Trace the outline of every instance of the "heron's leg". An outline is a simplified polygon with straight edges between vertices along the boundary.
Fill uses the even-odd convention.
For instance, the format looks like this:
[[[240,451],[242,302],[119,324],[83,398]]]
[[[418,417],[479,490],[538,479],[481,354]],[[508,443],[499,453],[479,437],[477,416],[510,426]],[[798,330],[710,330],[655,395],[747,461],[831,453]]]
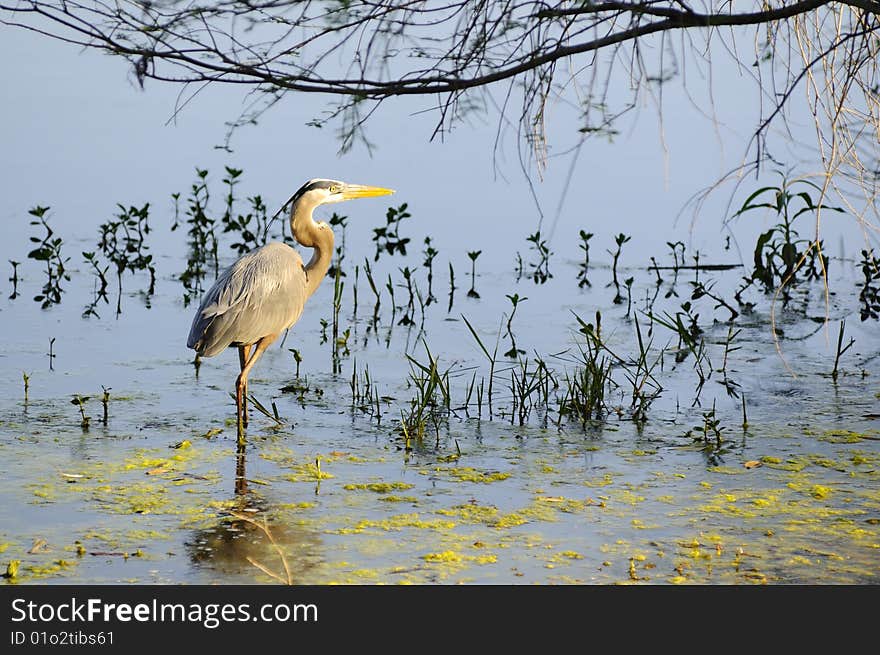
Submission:
[[[240,418],[244,427],[247,427],[248,422],[247,401],[247,383],[245,379],[245,382],[240,400],[238,397],[238,390],[237,393],[237,398],[241,416]],[[240,367],[243,372],[244,369],[250,354],[251,345],[238,346],[238,351],[240,363]]]
[[[256,343],[252,354],[250,354],[238,377],[236,384],[236,395],[238,416],[239,438],[243,435],[244,420],[243,411],[243,393],[247,386],[247,379],[249,374],[255,363],[272,342],[279,336],[279,332],[262,338]]]

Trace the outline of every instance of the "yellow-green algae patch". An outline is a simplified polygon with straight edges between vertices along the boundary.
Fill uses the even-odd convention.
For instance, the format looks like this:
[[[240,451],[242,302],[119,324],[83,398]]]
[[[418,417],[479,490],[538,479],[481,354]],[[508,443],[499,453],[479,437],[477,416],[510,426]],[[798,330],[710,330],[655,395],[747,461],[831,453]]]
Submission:
[[[862,451],[839,445],[815,456],[772,451],[761,459],[767,466],[740,479],[700,465],[687,474],[669,473],[642,484],[627,484],[625,474],[602,471],[608,460],[597,459],[595,468],[556,457],[534,461],[527,456],[497,459],[471,469],[481,476],[504,470],[510,483],[487,489],[477,485],[450,487],[449,482],[476,482],[448,472],[435,473],[431,465],[408,468],[409,474],[420,468],[448,484],[420,497],[418,520],[408,521],[387,515],[414,507],[391,507],[384,502],[416,502],[416,498],[358,481],[389,479],[379,472],[349,476],[344,452],[339,466],[325,465],[342,480],[336,485],[326,485],[312,503],[277,503],[289,499],[278,479],[315,455],[276,457],[281,467],[266,476],[273,485],[256,491],[277,510],[321,508],[307,515],[317,533],[333,534],[333,526],[364,534],[348,539],[327,538],[329,556],[348,554],[347,571],[336,577],[324,563],[307,575],[310,582],[395,582],[464,581],[471,557],[488,554],[505,564],[469,574],[478,581],[511,579],[523,571],[526,581],[553,580],[540,568],[549,562],[561,571],[586,572],[586,582],[635,582],[647,580],[670,583],[809,581],[819,579],[865,582],[879,577],[868,565],[880,550],[880,490],[866,488],[866,481],[850,483],[851,473],[880,482],[876,468],[880,460],[866,441]],[[229,500],[212,507],[206,500],[231,496],[231,488],[208,487],[202,473],[183,477],[189,462],[173,458],[195,448],[162,448],[127,457],[125,470],[120,461],[99,467],[87,459],[54,470],[77,475],[76,481],[50,478],[41,491],[57,500],[76,494],[94,510],[95,503],[130,481],[167,486],[167,497],[190,508],[181,515],[184,522],[223,515],[223,508],[237,505]],[[597,555],[599,543],[610,534],[627,538],[615,546],[621,557]],[[176,540],[181,522],[145,519],[140,525],[159,526]],[[343,520],[333,511],[350,499],[362,510]],[[578,487],[598,500],[563,497],[559,492]],[[533,545],[519,526],[530,523],[542,535]],[[126,552],[150,543],[117,538]],[[678,540],[684,529],[691,535],[712,524],[712,534]],[[641,530],[659,521],[665,530],[646,536]],[[146,514],[174,515],[173,507],[162,509],[161,504]],[[283,520],[292,526],[304,513],[287,512]],[[365,555],[364,544],[373,539],[382,549]],[[703,504],[718,506],[714,517],[698,511]],[[30,564],[45,565],[23,556],[22,576]],[[92,543],[84,542],[89,551],[111,550]],[[611,571],[598,568],[601,558],[608,557]],[[46,567],[60,556],[75,558],[56,550]],[[657,541],[657,558],[645,549]],[[587,492],[582,485],[612,488]],[[581,554],[586,562],[564,555],[569,552]],[[273,582],[255,571],[254,580]],[[540,523],[565,520],[554,528]],[[265,443],[257,439],[254,457]],[[184,483],[190,496],[173,485]],[[152,552],[178,549],[176,544]],[[663,522],[663,517],[684,517]]]
[[[634,449],[628,452],[620,453],[620,456],[624,459],[628,461],[632,460],[634,458],[641,458],[657,454],[657,450]]]
[[[122,469],[126,471],[140,469],[150,470],[155,469],[171,469],[179,468],[179,464],[193,460],[200,456],[200,450],[192,447],[191,441],[186,440],[177,445],[173,454],[168,455],[156,449],[138,449],[130,456],[123,460]],[[185,448],[182,444],[188,444]]]
[[[584,485],[590,487],[603,487],[612,485],[614,482],[614,474],[610,473],[605,473],[600,477],[594,478],[583,482]]]
[[[312,482],[334,478],[334,475],[322,469],[320,465],[320,459],[314,462],[296,463],[290,463],[285,466],[293,472],[280,476],[285,480],[292,482]]]
[[[869,437],[877,438],[880,434],[879,430],[869,430],[862,433],[844,429],[831,429],[823,432],[817,439],[829,443],[859,443]]]
[[[112,513],[126,514],[173,513],[181,512],[181,508],[174,503],[169,497],[167,486],[163,484],[140,482],[134,482],[126,484],[101,485],[93,489],[93,497],[100,509]]]
[[[507,472],[493,471],[480,471],[471,467],[457,467],[453,468],[447,467],[435,467],[434,471],[445,474],[459,481],[466,482],[481,483],[486,484],[495,482],[505,480],[511,477],[511,473]]]
[[[342,534],[358,533],[368,529],[377,529],[387,531],[397,531],[409,528],[432,530],[448,530],[455,527],[455,522],[441,519],[424,519],[417,513],[401,514],[384,519],[364,519],[360,521],[352,528],[342,528],[338,532]]]
[[[633,490],[635,487],[632,485],[627,485],[628,488],[616,489],[609,490],[606,495],[598,496],[604,501],[611,501],[617,506],[622,505],[635,506],[640,504],[647,500],[645,496]]]
[[[496,529],[508,529],[536,521],[554,522],[559,520],[559,513],[576,513],[584,511],[586,507],[597,504],[591,499],[578,500],[561,497],[553,497],[537,496],[530,505],[505,513],[501,513],[496,506],[486,506],[471,504],[461,504],[448,508],[442,508],[435,511],[440,515],[455,517],[459,522],[471,524],[483,524]]]
[[[347,490],[366,490],[381,494],[387,494],[393,491],[400,490],[405,490],[412,489],[415,485],[410,483],[398,482],[378,482],[376,483],[353,483],[344,485],[343,488]]]
[[[301,502],[281,503],[276,506],[278,509],[285,510],[305,509],[309,509],[317,506],[317,503],[312,501],[299,501]]]
[[[56,500],[55,485],[47,483],[37,483],[31,484],[24,485],[30,490],[34,497],[46,501],[51,501]]]
[[[443,552],[429,553],[422,556],[425,561],[431,563],[454,564],[464,563],[485,564],[497,563],[497,556],[493,554],[473,555],[468,555],[452,550],[441,551]]]
[[[742,475],[749,472],[747,469],[728,466],[720,465],[718,466],[714,466],[708,469],[710,472],[728,475]]]
[[[815,484],[810,487],[809,493],[813,497],[819,499],[825,499],[831,494],[832,488],[823,485]]]
[[[138,449],[121,460],[113,462],[89,460],[78,463],[75,469],[60,475],[51,475],[44,481],[28,485],[35,497],[51,502],[77,494],[85,495],[97,503],[102,511],[153,513],[162,509],[164,505],[163,495],[168,487],[219,481],[220,476],[214,472],[193,476],[185,472],[186,464],[197,459],[202,464],[220,458],[228,457],[229,450],[217,449],[201,455],[195,447],[174,450],[175,454],[167,457],[167,449]],[[114,501],[122,503],[119,507],[113,507]]]
[[[580,560],[584,559],[584,555],[574,550],[564,550],[554,554],[550,561],[553,563],[559,563],[569,561]]]
[[[413,503],[417,503],[419,502],[418,498],[411,496],[404,496],[396,495],[392,494],[392,495],[383,496],[379,498],[380,501],[385,502],[394,502]]]
[[[528,523],[529,519],[520,513],[516,512],[514,512],[501,516],[491,524],[493,527],[501,529],[511,528]]]
[[[40,579],[55,576],[60,574],[67,573],[69,569],[74,568],[78,564],[78,560],[70,560],[58,559],[42,565],[30,565],[23,568],[28,573],[27,578]]]
[[[474,504],[462,504],[448,508],[444,508],[436,510],[438,514],[455,517],[458,521],[466,523],[490,523],[497,520],[499,513],[498,508],[494,506],[486,506]]]
[[[784,462],[777,457],[762,457],[760,461],[768,467],[773,469],[794,472],[799,472],[806,468],[809,462],[805,457],[789,458]]]
[[[874,453],[858,450],[851,451],[850,461],[856,466],[864,465],[877,466],[880,462],[880,455]]]
[[[584,511],[587,507],[599,505],[600,504],[590,498],[582,500],[568,498],[561,496],[538,496],[534,499],[537,506],[545,506],[550,509],[565,513],[579,513]]]

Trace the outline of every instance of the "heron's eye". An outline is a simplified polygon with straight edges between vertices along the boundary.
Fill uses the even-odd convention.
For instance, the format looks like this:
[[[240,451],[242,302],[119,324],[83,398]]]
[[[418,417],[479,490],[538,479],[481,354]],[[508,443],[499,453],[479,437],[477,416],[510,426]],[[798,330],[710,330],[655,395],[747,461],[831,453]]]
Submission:
[[[329,189],[330,193],[332,194],[336,194],[340,192],[342,188],[338,185],[331,185]]]

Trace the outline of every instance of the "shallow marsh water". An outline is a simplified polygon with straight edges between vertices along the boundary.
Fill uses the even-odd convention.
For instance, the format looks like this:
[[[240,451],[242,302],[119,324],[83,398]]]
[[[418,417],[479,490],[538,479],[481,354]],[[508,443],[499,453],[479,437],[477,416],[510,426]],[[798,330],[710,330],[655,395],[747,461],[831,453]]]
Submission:
[[[411,240],[408,258],[386,256],[374,265],[382,303],[378,329],[371,328],[372,296],[360,266],[358,317],[353,317],[353,266],[372,256],[371,228],[384,224],[384,205],[377,201],[342,205],[349,220],[341,330],[352,329],[340,374],[333,375],[330,344],[321,342],[320,319],[331,320],[332,280],[326,279],[283,346],[272,346],[251,375],[251,391],[265,404],[275,401],[283,426],[253,411],[244,458],[238,458],[231,391],[238,366],[233,351],[202,362],[197,372],[184,342],[195,306],[183,304],[179,276],[186,264],[184,229],[171,235],[169,193],[186,189],[194,162],[209,166],[216,203],[226,154],[212,150],[242,100],[213,85],[185,113],[176,113],[178,88],[153,85],[143,94],[123,61],[83,54],[19,30],[5,30],[0,46],[16,64],[3,70],[10,101],[3,104],[5,157],[4,237],[0,242],[0,569],[19,560],[18,575],[5,583],[274,583],[286,576],[278,545],[295,583],[858,583],[876,584],[880,562],[878,324],[858,321],[856,262],[863,236],[847,216],[845,248],[833,220],[822,225],[833,254],[830,303],[826,308],[821,284],[798,291],[786,310],[777,305],[780,357],[772,338],[769,297],[753,296],[755,312],[740,317],[726,372],[746,396],[749,427],[742,429],[741,400],[728,395],[716,370],[698,395],[692,355],[675,365],[676,337],[640,313],[656,290],[649,257],[672,265],[664,241],[690,238],[710,263],[749,263],[756,236],[776,222],[772,216],[736,224],[742,254],[722,249],[726,198],[717,194],[704,206],[696,231],[684,234],[673,218],[689,197],[741,162],[741,143],[719,142],[719,122],[742,136],[752,134],[757,105],[734,70],[712,76],[719,121],[693,120],[692,99],[667,87],[662,149],[652,116],[628,124],[613,142],[592,141],[564,206],[565,162],[534,187],[514,175],[517,148],[497,150],[496,129],[458,130],[427,150],[435,119],[420,104],[396,105],[369,134],[382,146],[376,159],[357,151],[339,159],[331,133],[301,127],[324,107],[303,96],[236,140],[236,165],[246,167],[245,181],[258,180],[271,211],[304,177],[318,174],[395,187],[414,215],[402,229]],[[457,410],[406,447],[398,422],[413,395],[405,352],[426,363],[422,335],[444,370],[451,366],[452,407],[462,407],[471,376],[488,377],[487,362],[461,318],[466,315],[491,350],[500,331],[499,354],[511,347],[503,328],[511,293],[529,298],[518,306],[513,325],[518,347],[547,361],[561,382],[582,339],[573,312],[590,322],[599,308],[607,344],[631,362],[637,351],[634,324],[614,298],[608,252],[620,230],[634,236],[621,255],[620,281],[633,276],[632,308],[653,351],[668,348],[656,377],[664,388],[641,425],[631,419],[626,376],[617,366],[608,416],[587,426],[557,420],[556,402],[533,410],[525,427],[511,420],[510,361],[499,356],[495,413]],[[97,228],[121,202],[152,203],[150,246],[159,276],[155,296],[145,298],[146,277],[125,274],[121,316],[115,318],[113,280],[99,319],[79,316],[93,295],[95,281],[79,253],[96,250]],[[32,299],[43,283],[42,265],[28,258],[28,207],[47,204],[72,274],[61,304],[44,311]],[[386,274],[394,278],[397,305],[407,300],[399,268],[410,265],[424,296],[427,284],[418,251],[426,234],[435,238],[434,295],[439,299],[408,329],[391,316]],[[532,193],[543,199],[554,277],[542,286],[514,274],[515,251],[532,261],[524,236],[535,229]],[[714,369],[721,368],[727,313],[706,298],[696,303]],[[356,360],[359,375],[368,367],[381,398],[381,420],[354,407],[349,380]],[[672,272],[664,271],[655,311],[675,313],[690,294],[685,271],[668,299]],[[577,228],[594,231],[590,288],[578,287]],[[856,343],[842,358],[836,382],[830,376],[840,318]],[[723,435],[721,447],[693,438],[713,407]],[[706,274],[727,301],[745,270]],[[469,298],[469,251],[477,251],[477,299]],[[550,124],[558,135],[578,133],[557,108]],[[10,299],[9,259],[19,262],[18,299]],[[455,304],[447,311],[449,262],[455,267]],[[84,396],[90,427],[84,431],[73,394]],[[102,386],[110,389],[108,424],[102,422]],[[303,352],[299,380],[289,347]],[[503,186],[488,152],[500,155]],[[224,263],[231,260],[227,234],[221,248]],[[27,404],[21,373],[30,376]]]
[[[251,391],[268,409],[274,401],[282,425],[252,409],[245,449],[237,449],[231,396],[238,360],[232,350],[195,366],[184,344],[195,304],[185,305],[176,278],[186,260],[172,248],[157,258],[157,294],[147,299],[143,276],[125,276],[121,316],[115,317],[113,291],[99,318],[80,318],[94,283],[85,266],[76,266],[61,304],[45,311],[30,299],[41,287],[40,269],[32,260],[22,266],[17,299],[3,299],[0,395],[0,492],[0,562],[21,561],[14,583],[274,583],[289,576],[294,583],[877,583],[880,560],[880,450],[877,324],[858,321],[856,271],[835,265],[828,324],[821,285],[803,286],[776,316],[781,357],[772,338],[768,297],[755,296],[756,310],[737,319],[738,334],[725,371],[747,398],[748,426],[743,428],[742,403],[719,383],[727,314],[705,299],[698,307],[715,371],[698,393],[693,357],[675,364],[676,337],[641,313],[657,288],[646,261],[624,254],[619,278],[634,277],[632,304],[613,304],[608,256],[595,254],[590,287],[578,288],[576,247],[551,258],[552,278],[540,285],[506,267],[477,262],[477,299],[468,297],[470,263],[465,252],[444,252],[435,260],[433,292],[439,301],[415,313],[415,326],[399,325],[407,299],[400,268],[410,266],[423,295],[427,287],[418,246],[427,231],[414,220],[404,228],[413,239],[408,257],[386,255],[374,263],[377,281],[393,276],[397,309],[392,320],[390,296],[383,289],[379,325],[371,325],[373,297],[360,268],[358,316],[353,315],[354,264],[373,254],[368,228],[382,224],[382,209],[365,205],[350,208],[365,224],[348,233],[340,331],[351,330],[339,375],[331,374],[331,343],[322,343],[321,317],[330,321],[334,281],[326,280],[285,342],[269,349],[251,376]],[[514,411],[510,387],[514,361],[500,355],[510,346],[504,325],[513,292],[523,296],[512,325],[517,344],[532,361],[539,354],[562,383],[582,340],[574,314],[590,322],[600,308],[605,343],[630,361],[637,353],[634,315],[654,355],[667,348],[654,375],[663,387],[642,422],[632,420],[625,373],[616,367],[607,416],[587,424],[558,419],[558,404],[536,405],[523,426]],[[427,364],[426,345],[449,376],[453,413],[428,423],[423,438],[405,440],[399,422],[414,395],[407,356]],[[490,350],[499,341],[492,417],[486,403],[463,408],[468,382],[488,377],[488,363],[461,317],[468,318]],[[654,310],[674,313],[689,296],[692,272],[681,271],[672,296],[672,274],[665,271]],[[354,366],[360,377],[367,366],[380,399],[380,418],[359,408],[349,384]],[[837,381],[830,377],[840,316],[856,344],[843,356]],[[706,441],[696,436],[708,420],[717,420],[721,435]],[[449,311],[447,260],[454,261],[457,288]],[[719,292],[729,293],[741,272],[719,274]],[[84,430],[73,395],[82,395],[90,426]],[[109,388],[108,422],[102,423],[101,387]],[[69,244],[71,253],[91,247],[85,239]],[[290,347],[302,352],[299,378]],[[611,248],[611,236],[597,234],[596,243]],[[24,402],[23,372],[29,375],[28,402]]]

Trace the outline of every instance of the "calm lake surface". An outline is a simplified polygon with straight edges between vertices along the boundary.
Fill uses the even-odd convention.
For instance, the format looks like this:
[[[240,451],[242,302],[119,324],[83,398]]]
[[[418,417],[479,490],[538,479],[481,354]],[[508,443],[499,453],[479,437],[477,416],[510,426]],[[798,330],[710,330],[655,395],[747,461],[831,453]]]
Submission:
[[[877,321],[859,321],[859,231],[846,216],[828,223],[825,238],[831,259],[828,296],[821,282],[799,284],[786,304],[753,289],[744,295],[755,307],[730,322],[730,312],[708,296],[690,302],[700,328],[698,357],[662,322],[683,316],[696,280],[728,302],[750,268],[756,235],[774,224],[774,216],[759,215],[722,230],[728,196],[715,197],[695,231],[674,215],[705,179],[678,175],[665,191],[655,151],[606,144],[584,163],[559,216],[552,211],[565,183],[564,167],[537,191],[551,199],[542,225],[525,184],[493,181],[490,137],[415,149],[395,125],[421,126],[403,110],[379,125],[380,156],[336,159],[331,135],[281,128],[281,119],[249,134],[236,156],[217,155],[209,137],[189,141],[159,124],[141,129],[99,119],[107,109],[89,93],[70,101],[70,113],[94,119],[54,134],[64,119],[48,119],[43,137],[37,125],[5,117],[24,131],[3,137],[37,144],[18,166],[8,165],[0,297],[0,568],[19,561],[15,583],[394,583],[875,584],[880,562],[880,366]],[[293,331],[261,358],[250,378],[250,390],[269,414],[253,409],[245,448],[237,448],[232,392],[239,361],[232,351],[196,364],[184,343],[199,298],[187,303],[179,277],[188,264],[186,201],[198,166],[208,167],[212,218],[223,213],[223,165],[245,168],[234,209],[246,215],[249,196],[262,193],[270,215],[300,183],[319,174],[398,188],[398,195],[334,206],[346,222],[336,345],[333,334],[334,279],[326,278]],[[151,202],[145,244],[157,274],[153,294],[147,272],[124,272],[117,316],[116,274],[109,268],[107,296],[84,318],[100,285],[82,252],[99,252],[99,227],[126,207]],[[559,414],[589,344],[578,319],[595,327],[598,310],[608,376],[602,413],[585,422]],[[26,256],[45,233],[26,212],[42,203],[68,262],[60,304],[40,308],[45,265]],[[386,226],[386,210],[405,204],[413,215],[399,222],[407,253],[375,255],[374,229]],[[651,270],[677,263],[667,242],[682,240],[678,263],[729,264],[728,270]],[[220,268],[234,261],[236,236],[217,227]],[[427,403],[419,403],[434,358],[439,386]],[[594,233],[584,285],[580,229]],[[426,414],[421,433],[400,428],[420,405]],[[845,318],[845,351],[832,378],[839,328]],[[424,238],[436,247],[429,295]],[[169,98],[136,100],[121,93],[117,109]],[[616,235],[632,237],[623,244],[613,286]],[[180,192],[180,226],[175,232],[172,193]],[[379,299],[378,309],[364,269],[369,261]],[[63,64],[95,69],[96,58]],[[541,269],[540,242],[553,252]],[[157,133],[167,140],[154,150],[147,143]],[[97,73],[81,82],[101,86]]]

